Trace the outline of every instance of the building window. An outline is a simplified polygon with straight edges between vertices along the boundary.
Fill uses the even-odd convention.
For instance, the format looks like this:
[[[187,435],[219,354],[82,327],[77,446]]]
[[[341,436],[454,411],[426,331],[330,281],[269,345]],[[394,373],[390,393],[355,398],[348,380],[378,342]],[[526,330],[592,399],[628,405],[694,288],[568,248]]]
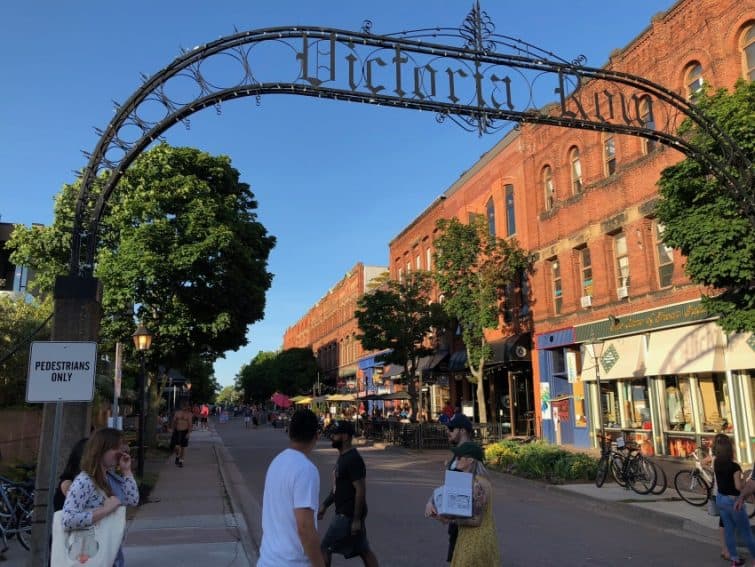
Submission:
[[[605,175],[609,176],[614,174],[616,170],[616,154],[615,141],[613,136],[609,136],[604,139],[604,161]]]
[[[583,183],[582,170],[579,149],[575,147],[573,147],[570,152],[569,156],[571,167],[571,177],[573,193],[576,195],[581,193],[583,189]]]
[[[741,45],[743,65],[744,75],[745,79],[752,81],[755,80],[755,23],[747,27],[741,37]]]
[[[552,291],[554,307],[554,313],[557,315],[561,313],[563,301],[563,293],[560,266],[558,259],[554,259],[550,260],[550,266],[552,287]]]
[[[431,271],[432,269],[432,252],[431,248],[427,248],[425,254],[426,252],[426,270]]]
[[[492,197],[487,201],[486,208],[488,228],[489,233],[492,237],[496,235],[495,216],[495,210],[494,203]]]
[[[400,268],[398,270],[398,281],[401,282],[403,281],[403,270],[404,269]]]
[[[406,264],[406,270],[407,276],[411,271],[411,261],[407,261]]]
[[[616,265],[617,288],[625,288],[629,286],[629,261],[626,236],[623,232],[614,236],[614,246]]]
[[[657,256],[659,284],[661,288],[669,287],[672,283],[674,268],[673,248],[666,245],[663,241],[664,226],[656,221],[655,226],[655,236]]]
[[[415,266],[416,270],[421,270],[422,266],[421,265],[421,255],[417,255],[415,258]]]
[[[640,120],[644,128],[652,130],[656,130],[656,126],[652,110],[652,104],[649,97],[643,97],[640,103],[639,108]],[[652,152],[657,146],[658,142],[650,139],[643,139],[644,148],[643,149],[645,154]]]
[[[551,166],[545,166],[542,171],[542,176],[545,200],[545,210],[550,211],[553,207],[555,203],[555,190]]]
[[[687,92],[687,96],[689,100],[694,102],[699,94],[702,90],[704,82],[703,75],[703,67],[698,63],[694,63],[689,66],[686,74],[685,75],[685,81]]]
[[[515,211],[514,196],[514,186],[508,183],[504,188],[505,206],[506,210],[507,236],[515,235],[516,231]]]
[[[578,250],[581,281],[581,286],[582,296],[593,296],[593,279],[591,261],[591,256],[589,248],[586,246]]]

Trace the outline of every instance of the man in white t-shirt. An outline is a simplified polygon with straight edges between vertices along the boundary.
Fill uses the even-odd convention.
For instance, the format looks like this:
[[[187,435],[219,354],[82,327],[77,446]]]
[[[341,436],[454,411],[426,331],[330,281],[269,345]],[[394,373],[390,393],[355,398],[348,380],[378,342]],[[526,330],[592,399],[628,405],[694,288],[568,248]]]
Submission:
[[[319,507],[319,495],[320,483],[319,472],[308,456],[315,447],[318,437],[318,419],[312,411],[305,409],[296,411],[291,418],[288,431],[290,442],[289,447],[274,458],[267,471],[265,481],[262,512],[262,540],[257,567],[313,566],[324,567],[324,561],[320,551],[320,541],[317,531],[316,513]]]

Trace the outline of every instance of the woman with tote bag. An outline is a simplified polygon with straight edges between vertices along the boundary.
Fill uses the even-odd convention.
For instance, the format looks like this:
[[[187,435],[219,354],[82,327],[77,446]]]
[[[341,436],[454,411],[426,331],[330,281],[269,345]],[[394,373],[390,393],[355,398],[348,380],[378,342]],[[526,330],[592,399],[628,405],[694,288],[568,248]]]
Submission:
[[[67,494],[62,512],[57,512],[53,525],[53,547],[51,567],[67,567],[71,565],[86,565],[94,567],[125,567],[121,546],[125,530],[125,506],[138,504],[139,498],[138,488],[131,471],[131,457],[124,448],[122,431],[105,427],[95,432],[86,443],[81,461],[81,473],[76,476]],[[121,474],[114,474],[117,466]]]

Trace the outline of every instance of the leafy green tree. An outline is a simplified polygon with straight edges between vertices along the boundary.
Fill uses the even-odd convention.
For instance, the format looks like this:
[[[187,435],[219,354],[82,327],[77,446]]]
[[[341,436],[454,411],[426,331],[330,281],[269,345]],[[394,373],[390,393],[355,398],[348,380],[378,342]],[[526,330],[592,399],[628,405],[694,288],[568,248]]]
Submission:
[[[237,390],[235,386],[225,386],[219,392],[216,399],[216,403],[220,404],[224,406],[235,405],[239,404],[242,400],[242,394]]]
[[[132,349],[130,336],[134,329],[134,310],[155,338],[146,356],[153,376],[158,365],[176,368],[189,375],[187,366],[197,360],[208,366],[224,352],[247,345],[246,329],[264,316],[265,296],[273,277],[267,270],[267,260],[275,241],[257,219],[254,195],[226,156],[213,156],[192,148],[174,148],[162,143],[141,156],[127,171],[110,199],[101,226],[100,240],[94,272],[103,284],[102,350],[107,351],[119,340]],[[56,199],[54,223],[48,227],[17,228],[9,243],[14,263],[31,266],[36,272],[35,284],[42,292],[51,292],[56,276],[66,273],[74,211],[79,189],[78,182],[64,187]],[[193,383],[208,400],[213,389],[209,372],[201,371]],[[100,196],[105,173],[92,190],[93,197]]]
[[[0,295],[0,407],[5,407],[23,404],[25,399],[29,352],[29,341],[50,339],[50,322],[45,323],[52,311],[52,303],[50,299],[43,301],[33,300],[29,302],[7,295]]]
[[[703,296],[703,304],[711,315],[720,315],[719,324],[727,331],[755,331],[755,226],[741,211],[739,204],[701,164],[691,159],[686,159],[664,170],[660,182],[660,200],[657,207],[658,220],[665,226],[663,238],[665,243],[678,249],[686,256],[685,271],[692,281],[710,288],[709,295]],[[697,102],[699,109],[716,122],[739,146],[751,163],[755,160],[755,83],[739,81],[731,93],[722,89],[710,96],[701,96]],[[721,150],[705,132],[686,121],[680,129],[680,134],[691,139],[696,145],[713,154],[721,154]],[[732,175],[738,174],[732,168]]]
[[[244,392],[244,401],[264,402],[268,400],[276,390],[289,395],[302,393],[311,389],[317,375],[317,367],[316,360],[310,348],[292,348],[280,352],[260,351],[250,363],[242,367],[236,379],[236,387]]]
[[[397,281],[383,278],[379,286],[359,298],[355,314],[361,334],[357,337],[365,350],[375,350],[392,349],[382,358],[387,362],[403,366],[408,383],[414,414],[417,415],[417,381],[416,374],[419,358],[432,354],[433,350],[426,345],[434,326],[440,321],[440,308],[430,300],[433,283],[431,272],[416,271],[407,273],[401,281]]]
[[[467,353],[468,363],[473,379],[477,384],[478,409],[480,422],[487,422],[483,376],[484,363],[492,357],[492,350],[485,339],[485,330],[498,328],[501,320],[501,308],[507,287],[517,283],[522,273],[531,270],[531,260],[528,254],[520,248],[515,240],[507,241],[490,234],[484,220],[478,218],[470,224],[464,224],[455,218],[438,220],[439,237],[435,239],[435,279],[444,298],[442,306],[447,314],[458,321]]]

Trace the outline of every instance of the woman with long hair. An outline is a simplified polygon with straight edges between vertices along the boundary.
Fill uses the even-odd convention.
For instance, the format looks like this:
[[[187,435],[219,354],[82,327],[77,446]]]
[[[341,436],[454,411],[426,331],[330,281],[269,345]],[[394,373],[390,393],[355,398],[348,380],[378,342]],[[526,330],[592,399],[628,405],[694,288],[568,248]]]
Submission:
[[[717,490],[716,501],[723,524],[725,540],[732,566],[740,566],[745,564],[744,560],[739,557],[736,542],[736,532],[738,531],[753,557],[755,557],[755,539],[752,534],[746,510],[742,508],[736,509],[735,504],[745,481],[743,480],[741,466],[734,461],[734,449],[730,438],[724,434],[717,434],[714,440],[714,468]]]
[[[113,512],[121,505],[133,506],[138,504],[139,500],[138,488],[131,470],[131,458],[125,446],[122,432],[116,429],[105,428],[96,431],[86,442],[80,464],[81,470],[72,483],[65,500],[63,508],[62,521],[64,528],[69,530],[85,528],[91,526]],[[120,549],[113,567],[122,567],[125,563]]]
[[[472,517],[453,520],[458,525],[458,534],[451,562],[451,567],[499,567],[501,562],[493,512],[493,499],[492,486],[488,478],[487,470],[484,465],[484,453],[481,446],[473,442],[465,442],[451,449],[455,456],[455,470],[473,474]],[[450,520],[439,517],[445,524]]]

